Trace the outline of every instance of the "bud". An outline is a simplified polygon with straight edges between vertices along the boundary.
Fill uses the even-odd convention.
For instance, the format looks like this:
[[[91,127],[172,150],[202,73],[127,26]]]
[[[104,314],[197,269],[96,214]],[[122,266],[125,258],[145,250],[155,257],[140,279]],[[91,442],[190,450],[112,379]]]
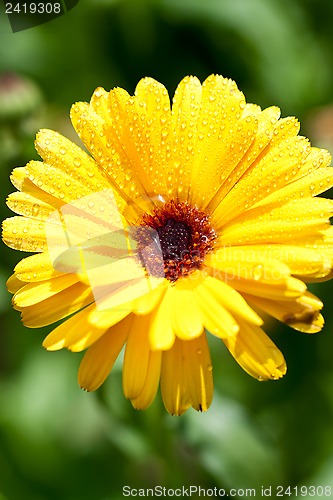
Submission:
[[[20,120],[35,111],[42,101],[42,95],[37,85],[30,79],[11,73],[0,74],[0,122]]]

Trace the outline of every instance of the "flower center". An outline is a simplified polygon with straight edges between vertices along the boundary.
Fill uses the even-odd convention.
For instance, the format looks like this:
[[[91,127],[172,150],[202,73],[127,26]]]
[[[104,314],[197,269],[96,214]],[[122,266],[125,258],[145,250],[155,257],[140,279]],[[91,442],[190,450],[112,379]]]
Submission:
[[[159,238],[164,261],[165,260],[169,259],[173,259],[180,260],[188,251],[189,247],[191,243],[191,228],[182,222],[178,222],[174,219],[167,219],[165,226],[157,227],[157,231]]]
[[[174,282],[181,277],[185,277],[197,269],[201,268],[206,254],[213,248],[216,235],[210,224],[209,217],[195,206],[192,206],[185,202],[169,201],[160,207],[156,207],[152,214],[143,214],[141,226],[155,230],[156,239],[158,239],[158,246],[151,251],[148,258],[145,255],[145,265],[153,275],[157,273],[157,248],[162,255],[164,275],[169,281]],[[147,241],[144,242],[139,240],[139,253],[141,244],[147,245]]]

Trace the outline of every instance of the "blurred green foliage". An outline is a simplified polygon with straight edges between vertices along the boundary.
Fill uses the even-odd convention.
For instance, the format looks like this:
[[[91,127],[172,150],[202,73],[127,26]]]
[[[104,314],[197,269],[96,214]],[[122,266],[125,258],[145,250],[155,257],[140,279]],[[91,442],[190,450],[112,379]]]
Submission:
[[[325,301],[326,327],[319,336],[305,336],[271,321],[266,328],[285,354],[290,369],[283,381],[260,384],[245,374],[216,339],[211,339],[216,389],[213,405],[206,415],[189,410],[181,419],[167,415],[159,399],[144,413],[134,411],[122,395],[120,360],[107,383],[95,394],[82,393],[77,386],[76,372],[80,356],[65,352],[47,353],[40,346],[43,337],[51,328],[32,331],[21,326],[18,313],[11,310],[10,297],[5,290],[5,281],[22,254],[2,247],[0,302],[1,323],[0,340],[0,500],[115,500],[123,498],[122,487],[127,484],[133,488],[153,487],[159,484],[169,488],[192,485],[210,488],[257,488],[258,496],[261,486],[332,485],[333,469],[333,367],[331,357],[333,342],[332,284],[324,283],[311,288]],[[333,3],[329,0],[106,0],[82,0],[69,14],[42,26],[13,34],[3,13],[0,19],[0,73],[17,79],[24,91],[14,93],[21,102],[11,101],[6,86],[0,86],[0,183],[4,198],[10,191],[9,174],[12,168],[37,157],[32,145],[37,128],[52,128],[77,141],[68,118],[69,107],[76,100],[88,100],[96,86],[122,86],[132,93],[140,77],[151,76],[163,82],[172,94],[179,80],[187,74],[195,74],[202,80],[214,72],[235,79],[249,101],[265,106],[275,104],[281,107],[283,116],[290,114],[301,117],[303,134],[314,132],[314,142],[328,147],[333,145],[333,121],[320,119],[322,109],[329,115],[333,99]],[[2,202],[1,209],[2,218],[11,214]]]

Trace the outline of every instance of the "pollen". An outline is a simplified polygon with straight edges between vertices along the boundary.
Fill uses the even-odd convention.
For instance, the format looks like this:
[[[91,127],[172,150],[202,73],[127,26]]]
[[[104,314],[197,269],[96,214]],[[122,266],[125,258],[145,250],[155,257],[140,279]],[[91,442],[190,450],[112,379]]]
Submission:
[[[163,258],[163,269],[164,275],[170,282],[174,282],[179,278],[187,276],[197,269],[201,269],[206,254],[213,249],[216,236],[215,232],[211,225],[209,215],[196,207],[186,202],[182,202],[171,200],[160,207],[156,207],[151,214],[144,214],[141,222],[141,226],[155,230],[158,237],[158,246]],[[146,264],[152,274],[156,274],[157,264],[158,258],[155,245]],[[142,244],[147,245],[147,241],[144,242],[142,236],[150,233],[141,230],[141,241],[139,241],[139,248]]]

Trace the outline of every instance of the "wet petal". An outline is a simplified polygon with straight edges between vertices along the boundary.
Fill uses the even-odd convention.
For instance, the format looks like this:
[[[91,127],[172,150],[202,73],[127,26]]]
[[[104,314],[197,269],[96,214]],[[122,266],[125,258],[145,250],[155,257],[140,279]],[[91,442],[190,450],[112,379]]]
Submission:
[[[241,320],[239,332],[233,336],[223,339],[225,344],[234,358],[247,373],[260,380],[277,379],[282,377],[286,372],[286,365],[282,354],[275,345],[261,328],[253,325],[249,325]]]
[[[93,391],[99,388],[103,383],[109,374],[127,338],[128,330],[132,319],[129,316],[109,330],[87,350],[80,364],[78,375],[78,381],[80,386],[87,391]]]

